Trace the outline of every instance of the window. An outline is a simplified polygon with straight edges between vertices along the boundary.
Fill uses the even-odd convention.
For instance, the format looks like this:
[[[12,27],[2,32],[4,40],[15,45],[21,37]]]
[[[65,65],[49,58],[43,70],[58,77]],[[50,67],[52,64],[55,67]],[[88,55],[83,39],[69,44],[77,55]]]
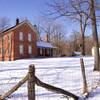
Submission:
[[[42,48],[40,48],[40,55],[42,55]]]
[[[23,44],[20,44],[19,47],[19,52],[21,56],[24,52],[24,48]]]
[[[28,41],[30,41],[31,43],[32,39],[32,34],[30,32],[28,35]]]
[[[32,46],[30,44],[28,47],[28,53],[31,54],[32,54]]]
[[[50,52],[49,48],[48,50],[47,48],[47,54],[51,53]]]
[[[23,41],[24,37],[23,36],[23,32],[20,32],[19,35],[19,40]]]

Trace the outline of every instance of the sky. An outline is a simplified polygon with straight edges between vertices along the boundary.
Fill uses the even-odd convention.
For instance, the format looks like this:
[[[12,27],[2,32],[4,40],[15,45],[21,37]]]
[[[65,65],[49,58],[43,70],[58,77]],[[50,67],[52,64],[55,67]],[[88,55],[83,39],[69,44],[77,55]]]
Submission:
[[[42,17],[43,12],[45,12],[48,8],[46,4],[47,3],[53,1],[51,0],[0,0],[0,17],[8,17],[10,20],[11,24],[13,24],[14,26],[16,18],[18,17],[19,18],[23,18],[21,19],[26,18],[33,24],[39,23],[38,22],[41,15]],[[69,33],[73,31],[71,30],[77,30],[75,29],[79,30],[79,28],[76,22],[75,24],[69,21],[68,22],[64,20],[66,19],[59,19],[58,21],[62,24],[65,31]],[[89,29],[86,31],[89,33],[92,31]]]
[[[9,18],[13,24],[14,20],[15,22],[16,17],[22,18],[26,18],[26,17],[31,21],[35,22],[35,20],[38,20],[36,18],[41,15],[41,12],[44,8],[45,10],[45,2],[50,0],[0,0],[0,7],[1,11],[0,9],[0,15],[1,17],[5,16]]]

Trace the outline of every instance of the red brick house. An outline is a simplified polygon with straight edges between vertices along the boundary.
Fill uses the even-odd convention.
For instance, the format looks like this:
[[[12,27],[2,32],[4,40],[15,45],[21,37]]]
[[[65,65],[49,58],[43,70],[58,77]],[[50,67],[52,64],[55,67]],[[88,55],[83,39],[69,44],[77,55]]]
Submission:
[[[18,18],[16,21],[16,25],[2,32],[1,31],[0,38],[0,60],[14,60],[23,58],[27,58],[40,56],[39,53],[39,46],[36,44],[38,44],[37,41],[37,32],[35,28],[36,27],[33,27],[31,23],[27,20],[24,21],[20,23],[19,22]],[[48,47],[45,47],[45,51],[43,56],[46,56],[47,55],[46,50],[46,48],[49,49]],[[52,55],[48,53],[48,56],[50,56]]]

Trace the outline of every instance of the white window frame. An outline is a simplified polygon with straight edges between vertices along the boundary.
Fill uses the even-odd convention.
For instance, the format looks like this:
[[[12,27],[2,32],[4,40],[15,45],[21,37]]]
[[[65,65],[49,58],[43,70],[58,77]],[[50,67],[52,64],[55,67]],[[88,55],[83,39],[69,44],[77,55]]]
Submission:
[[[23,55],[24,53],[24,46],[25,45],[21,44],[19,46],[19,51],[20,55]]]
[[[32,54],[32,45],[29,45],[28,48],[28,54]]]
[[[22,41],[24,40],[24,36],[23,32],[19,32],[19,40]]]
[[[32,34],[30,33],[28,33],[28,41],[31,42],[32,40]]]

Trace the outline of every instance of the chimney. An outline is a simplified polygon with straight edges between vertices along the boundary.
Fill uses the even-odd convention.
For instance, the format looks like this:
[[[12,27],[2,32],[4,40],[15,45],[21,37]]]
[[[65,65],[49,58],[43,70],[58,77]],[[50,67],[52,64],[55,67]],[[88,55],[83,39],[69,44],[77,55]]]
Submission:
[[[34,25],[35,30],[38,31],[37,26],[38,25]]]
[[[20,24],[19,23],[19,19],[17,17],[16,19],[16,25]]]
[[[38,29],[37,25],[34,25],[34,29],[36,30],[37,34],[37,40],[41,39],[40,38],[39,30]]]
[[[45,41],[48,42],[50,42],[50,39],[49,34],[46,33],[45,37]]]

